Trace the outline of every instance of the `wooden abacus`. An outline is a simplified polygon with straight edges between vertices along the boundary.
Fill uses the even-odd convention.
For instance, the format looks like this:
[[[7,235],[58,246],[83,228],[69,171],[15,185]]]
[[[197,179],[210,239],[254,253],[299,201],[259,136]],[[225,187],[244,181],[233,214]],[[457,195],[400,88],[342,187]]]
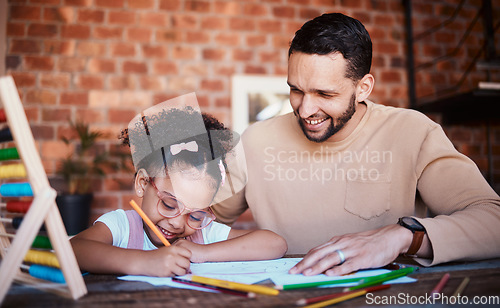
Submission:
[[[11,140],[16,148],[2,149],[8,160],[21,159],[24,169],[17,164],[6,164],[7,168],[0,167],[0,178],[3,179],[13,175],[12,183],[5,183],[0,186],[0,194],[3,199],[31,195],[32,201],[14,235],[7,233],[2,221],[6,222],[6,218],[0,220],[0,254],[1,258],[0,273],[0,304],[14,281],[34,287],[63,296],[76,299],[86,294],[87,290],[55,201],[56,193],[50,185],[39,155],[36,149],[34,140],[12,76],[0,77],[0,98],[3,108],[0,120],[7,121],[8,128],[0,130],[0,142]],[[44,222],[52,250],[47,252],[52,256],[41,256],[39,250],[34,251],[35,257],[29,257],[30,247],[36,238],[40,228]],[[44,268],[40,271],[36,263],[42,259],[51,265],[48,271]],[[31,275],[22,271],[23,261],[34,264],[29,267]],[[19,183],[22,176],[27,177],[28,183]],[[18,156],[11,154],[17,150]],[[9,201],[4,208],[9,208]]]

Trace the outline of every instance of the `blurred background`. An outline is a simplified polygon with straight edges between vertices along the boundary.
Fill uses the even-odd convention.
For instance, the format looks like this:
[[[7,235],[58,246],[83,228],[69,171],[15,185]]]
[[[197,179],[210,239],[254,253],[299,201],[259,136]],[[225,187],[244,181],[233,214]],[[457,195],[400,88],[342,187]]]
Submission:
[[[232,101],[232,77],[239,75],[252,75],[256,77],[286,77],[288,45],[295,32],[305,21],[327,12],[341,12],[363,21],[372,38],[374,51],[372,71],[377,83],[370,99],[376,103],[421,110],[440,123],[458,150],[472,158],[495,190],[500,192],[500,118],[499,114],[500,50],[500,0],[239,0],[0,0],[0,73],[13,76],[17,86],[46,171],[53,186],[61,192],[67,189],[68,182],[57,171],[64,159],[79,150],[78,140],[63,141],[76,135],[69,121],[87,123],[90,130],[97,130],[102,134],[84,158],[90,161],[95,154],[109,153],[108,160],[116,164],[122,161],[119,153],[128,153],[128,149],[121,146],[117,137],[133,116],[149,106],[180,95],[195,92],[201,108],[232,127],[233,110],[245,102]],[[105,176],[93,175],[91,184],[93,195],[90,221],[108,211],[120,208],[129,209],[128,202],[133,197],[133,172],[104,166]],[[238,222],[244,227],[251,223],[251,214],[247,213]]]

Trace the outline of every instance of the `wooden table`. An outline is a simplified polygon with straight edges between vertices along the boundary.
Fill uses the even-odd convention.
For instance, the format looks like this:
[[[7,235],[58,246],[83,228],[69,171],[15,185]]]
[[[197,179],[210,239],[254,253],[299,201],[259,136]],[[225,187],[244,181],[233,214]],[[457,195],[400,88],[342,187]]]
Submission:
[[[259,296],[255,298],[244,298],[236,296],[165,287],[155,287],[143,282],[132,282],[119,280],[114,275],[86,275],[85,280],[89,293],[85,296],[76,301],[40,291],[26,286],[12,285],[1,307],[147,307],[219,307],[293,307],[298,299],[312,297],[340,292],[343,288],[318,288],[283,291],[277,296]],[[470,282],[460,298],[462,305],[466,298],[470,305],[476,296],[483,296],[475,299],[484,301],[489,300],[491,304],[500,304],[500,259],[495,259],[475,262],[450,263],[428,268],[421,267],[418,271],[410,276],[418,279],[416,283],[391,285],[391,288],[374,293],[369,297],[362,296],[337,305],[344,306],[360,306],[379,303],[393,299],[392,304],[416,304],[420,303],[429,304],[426,300],[430,292],[445,273],[449,272],[451,276],[443,291],[443,295],[450,297],[465,277],[470,277]],[[415,264],[411,260],[403,259],[398,261],[402,263]],[[447,304],[439,301],[434,304]]]

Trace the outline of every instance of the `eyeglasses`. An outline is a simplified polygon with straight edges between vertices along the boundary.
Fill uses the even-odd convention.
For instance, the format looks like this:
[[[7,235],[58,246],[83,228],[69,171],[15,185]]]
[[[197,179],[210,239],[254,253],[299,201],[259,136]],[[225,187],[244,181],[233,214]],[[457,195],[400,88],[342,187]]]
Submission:
[[[186,207],[183,203],[179,201],[172,195],[166,192],[163,192],[158,189],[154,183],[153,178],[150,177],[149,180],[152,186],[157,192],[158,200],[157,207],[158,211],[163,217],[168,218],[174,218],[182,214],[185,209],[189,211],[189,215],[186,215],[186,219],[188,226],[194,229],[202,229],[208,226],[216,218],[212,211],[211,211],[209,207],[208,211],[202,210],[193,210]]]

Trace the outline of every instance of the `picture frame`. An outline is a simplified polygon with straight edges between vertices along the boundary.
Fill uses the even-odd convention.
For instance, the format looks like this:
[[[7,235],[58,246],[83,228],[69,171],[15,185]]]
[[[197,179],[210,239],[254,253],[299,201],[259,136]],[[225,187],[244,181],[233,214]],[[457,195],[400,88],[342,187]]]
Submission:
[[[232,75],[232,82],[231,98],[232,106],[232,122],[233,130],[241,134],[247,127],[256,121],[266,119],[293,111],[289,102],[289,87],[287,83],[287,76],[249,75]]]

